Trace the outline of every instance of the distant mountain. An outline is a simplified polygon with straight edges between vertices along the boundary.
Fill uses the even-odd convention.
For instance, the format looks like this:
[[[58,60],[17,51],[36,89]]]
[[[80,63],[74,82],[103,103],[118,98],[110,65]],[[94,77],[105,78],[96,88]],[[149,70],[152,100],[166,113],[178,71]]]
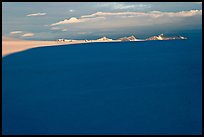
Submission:
[[[152,37],[145,39],[148,40],[164,40],[165,39],[164,34],[161,34],[157,36],[152,36]]]
[[[138,41],[138,39],[136,39],[132,34],[132,36],[120,38],[117,40],[126,41]]]
[[[152,36],[152,37],[145,39],[148,40],[170,40],[183,39],[187,39],[187,38],[180,36],[166,37],[165,38],[164,34],[161,34],[157,36]]]
[[[112,39],[105,37],[103,37],[96,40],[100,41],[112,41]]]

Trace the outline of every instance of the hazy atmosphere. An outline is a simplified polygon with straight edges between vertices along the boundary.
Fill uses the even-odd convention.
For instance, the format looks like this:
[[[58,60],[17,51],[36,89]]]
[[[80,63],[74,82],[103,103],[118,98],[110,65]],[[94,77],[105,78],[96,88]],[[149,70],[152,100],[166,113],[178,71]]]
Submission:
[[[25,39],[48,40],[54,40],[58,38],[79,39],[90,39],[105,36],[113,38],[118,38],[127,35],[134,35],[137,37],[145,38],[152,35],[156,35],[162,33],[173,34],[189,30],[201,29],[202,11],[202,2],[126,2],[75,2],[67,2],[63,3],[49,2],[50,3],[42,2],[13,2],[7,3],[3,2],[3,22],[2,20],[3,28],[3,36]]]

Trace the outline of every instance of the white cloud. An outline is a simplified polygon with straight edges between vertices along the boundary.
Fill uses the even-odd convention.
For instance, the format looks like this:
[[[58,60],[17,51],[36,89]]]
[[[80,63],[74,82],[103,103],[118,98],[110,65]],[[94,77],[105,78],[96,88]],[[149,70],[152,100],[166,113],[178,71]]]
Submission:
[[[43,16],[47,14],[48,13],[35,13],[26,15],[27,16]]]
[[[21,31],[14,31],[10,32],[11,35],[20,34],[23,32]]]
[[[128,17],[129,16],[133,17],[146,16],[152,17],[167,16],[174,17],[178,16],[182,17],[183,15],[183,17],[187,16],[202,15],[202,10],[192,10],[188,11],[174,12],[163,12],[159,11],[143,12],[97,12],[93,14],[81,16],[83,18],[91,18],[101,16],[107,17],[108,16],[124,16]]]
[[[50,30],[60,30],[62,28],[57,27],[54,27],[50,28]]]
[[[72,24],[84,22],[97,20],[100,19],[104,19],[104,17],[89,18],[81,18],[77,19],[76,17],[71,17],[73,18],[62,20],[64,21],[60,21],[56,23],[50,24],[50,26],[54,26],[68,24]]]
[[[53,28],[50,28],[50,30],[59,30],[64,31],[68,31],[68,29],[66,28],[55,27],[51,27]]]
[[[92,14],[86,15],[84,15],[78,18],[75,17],[54,23],[48,26],[56,26],[60,28],[62,30],[67,27],[67,24],[69,26],[69,30],[78,30],[83,31],[91,29],[100,30],[121,28],[130,27],[146,27],[150,26],[159,25],[166,26],[164,25],[169,24],[172,26],[180,25],[185,24],[196,24],[201,23],[202,15],[202,10],[189,10],[191,11],[170,12],[153,11],[147,12],[97,12]]]
[[[76,10],[70,9],[69,12],[74,12]]]
[[[118,2],[114,2],[112,3],[108,3],[98,4],[97,7],[107,7],[115,10],[119,9],[119,10],[134,9],[141,9],[139,10],[143,9],[146,9],[151,7],[151,5],[149,4],[134,4],[122,3]]]
[[[22,34],[20,35],[23,37],[31,37],[35,35],[32,33],[23,33],[23,31],[12,31],[11,33],[10,31],[10,35]]]
[[[83,21],[81,20],[80,20],[74,17],[71,17],[73,18],[62,20],[64,21],[60,21],[56,23],[51,24],[50,26],[53,26],[65,24],[78,23]]]
[[[21,36],[23,37],[31,37],[35,35],[32,33],[26,33]]]

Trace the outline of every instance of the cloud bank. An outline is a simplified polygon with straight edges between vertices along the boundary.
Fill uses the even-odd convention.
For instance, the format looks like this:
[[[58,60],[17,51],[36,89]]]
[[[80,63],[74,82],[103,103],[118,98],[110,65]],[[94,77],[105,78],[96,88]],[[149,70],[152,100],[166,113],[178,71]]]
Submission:
[[[143,12],[97,12],[93,14],[81,16],[81,18],[91,18],[101,16],[105,17],[110,16],[117,16],[119,17],[124,16],[128,18],[129,17],[154,17],[152,18],[157,17],[184,17],[189,16],[202,15],[202,10],[191,10],[189,11],[172,12],[163,12],[159,11]]]
[[[83,30],[90,29],[109,29],[129,27],[140,27],[144,26],[146,27],[150,26],[151,27],[155,25],[161,25],[165,26],[167,24],[173,25],[178,24],[194,24],[198,22],[202,22],[199,20],[202,19],[202,10],[188,10],[190,11],[170,12],[153,11],[147,12],[98,12],[91,14],[87,15],[83,15],[79,18],[73,17],[48,25],[51,26],[57,26],[58,28],[65,29],[66,27],[74,29],[85,29]]]

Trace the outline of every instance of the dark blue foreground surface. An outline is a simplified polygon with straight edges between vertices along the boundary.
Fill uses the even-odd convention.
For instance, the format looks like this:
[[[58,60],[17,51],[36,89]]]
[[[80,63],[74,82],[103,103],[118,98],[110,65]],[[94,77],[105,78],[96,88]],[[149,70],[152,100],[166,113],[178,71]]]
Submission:
[[[202,130],[202,94],[201,87],[202,77],[202,64],[201,60],[202,52],[201,37],[186,40],[164,41],[135,42],[113,43],[96,43],[68,46],[62,46],[38,48],[11,55],[3,58],[3,134],[201,134]]]

